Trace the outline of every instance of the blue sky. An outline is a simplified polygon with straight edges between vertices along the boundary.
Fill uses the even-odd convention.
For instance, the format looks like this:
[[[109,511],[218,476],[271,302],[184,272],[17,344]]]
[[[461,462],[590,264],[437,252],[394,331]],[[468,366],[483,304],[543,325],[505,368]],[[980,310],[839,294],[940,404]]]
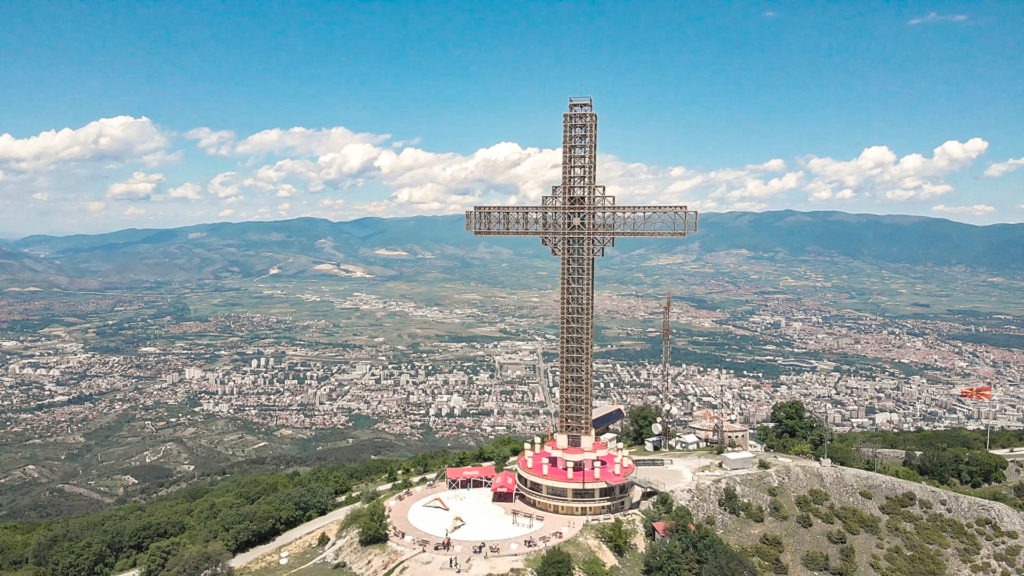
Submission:
[[[317,215],[331,219],[459,212],[475,204],[536,203],[559,178],[560,120],[570,95],[592,95],[600,118],[599,180],[624,204],[683,203],[704,211],[798,209],[930,215],[983,224],[1024,220],[1024,4],[1017,2],[798,3],[618,2],[516,3],[498,2],[59,3],[0,1],[0,237]]]

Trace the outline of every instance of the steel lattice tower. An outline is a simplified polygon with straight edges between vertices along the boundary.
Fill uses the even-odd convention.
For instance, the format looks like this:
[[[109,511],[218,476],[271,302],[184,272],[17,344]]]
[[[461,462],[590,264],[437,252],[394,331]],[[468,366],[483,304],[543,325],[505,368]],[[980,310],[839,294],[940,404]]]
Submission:
[[[668,369],[671,359],[671,326],[670,322],[671,308],[671,294],[669,294],[663,307],[662,338],[662,364],[661,375],[663,383],[663,393],[667,394],[669,387],[669,380]]]
[[[613,247],[615,237],[683,237],[697,229],[697,213],[682,206],[614,206],[614,196],[606,196],[604,186],[596,185],[597,119],[590,97],[569,98],[569,111],[563,115],[562,184],[552,188],[552,194],[543,197],[541,206],[479,206],[466,213],[466,229],[478,235],[509,236],[540,236],[543,245],[550,247],[552,254],[561,258],[560,292],[560,369],[559,432],[567,435],[570,446],[580,446],[582,436],[592,435],[592,407],[594,258],[604,255],[605,248]]]

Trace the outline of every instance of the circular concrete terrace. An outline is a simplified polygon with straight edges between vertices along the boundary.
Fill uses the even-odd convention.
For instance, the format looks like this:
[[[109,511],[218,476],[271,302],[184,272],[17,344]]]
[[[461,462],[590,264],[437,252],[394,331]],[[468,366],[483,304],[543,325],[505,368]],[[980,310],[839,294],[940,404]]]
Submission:
[[[407,547],[423,548],[429,553],[453,555],[469,553],[473,546],[484,543],[485,547],[481,555],[505,555],[530,553],[558,543],[579,534],[584,518],[540,512],[519,502],[493,502],[490,488],[449,490],[439,485],[431,488],[420,487],[411,489],[390,499],[387,503],[390,515],[392,541]],[[446,530],[452,544],[449,550],[435,549],[445,538]]]
[[[514,517],[497,503],[492,502],[492,491],[487,488],[450,490],[422,497],[410,506],[407,515],[410,523],[417,529],[430,535],[442,538],[447,536],[454,540],[483,541],[519,538],[543,529],[546,519],[528,521],[524,518]]]

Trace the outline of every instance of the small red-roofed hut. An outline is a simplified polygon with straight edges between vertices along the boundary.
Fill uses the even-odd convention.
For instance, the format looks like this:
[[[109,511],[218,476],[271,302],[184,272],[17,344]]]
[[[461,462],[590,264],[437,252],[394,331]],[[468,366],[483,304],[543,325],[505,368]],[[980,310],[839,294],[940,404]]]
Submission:
[[[447,484],[449,489],[473,488],[490,486],[496,474],[496,472],[493,466],[477,466],[475,467],[469,467],[447,468],[446,473]]]
[[[674,527],[674,522],[653,522],[652,527],[654,531],[654,538],[656,542],[666,539],[669,535]]]
[[[493,493],[493,501],[513,502],[514,500],[517,480],[514,473],[510,471],[503,471],[494,477],[491,485],[491,489]]]

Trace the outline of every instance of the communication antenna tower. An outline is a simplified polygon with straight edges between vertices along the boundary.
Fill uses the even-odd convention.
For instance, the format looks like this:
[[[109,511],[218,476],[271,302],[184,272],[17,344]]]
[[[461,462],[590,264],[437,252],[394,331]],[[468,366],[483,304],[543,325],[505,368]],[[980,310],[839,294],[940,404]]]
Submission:
[[[669,389],[669,381],[668,368],[671,361],[671,327],[670,323],[671,307],[671,293],[669,293],[663,308],[662,337],[662,365],[661,372],[663,389],[663,393],[667,396]]]
[[[719,445],[723,448],[725,448],[725,440],[726,436],[725,431],[726,418],[724,388],[724,382],[720,382],[720,387],[719,396],[720,414]]]

